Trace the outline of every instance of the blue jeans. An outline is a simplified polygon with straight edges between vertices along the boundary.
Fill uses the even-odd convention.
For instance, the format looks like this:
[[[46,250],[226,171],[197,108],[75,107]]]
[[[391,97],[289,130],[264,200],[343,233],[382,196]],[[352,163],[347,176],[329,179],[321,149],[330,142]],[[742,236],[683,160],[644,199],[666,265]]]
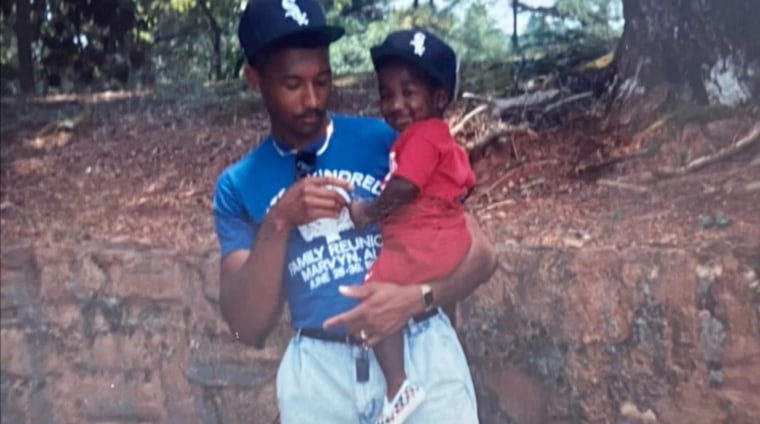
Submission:
[[[276,388],[282,424],[368,424],[378,417],[382,409],[386,390],[383,375],[374,355],[370,352],[370,380],[363,383],[356,382],[355,362],[362,348],[341,343],[318,340],[296,334],[291,340],[278,370]],[[475,394],[469,369],[459,341],[447,317],[442,312],[434,316],[420,323],[411,322],[405,329],[405,365],[408,378],[420,384],[426,390],[426,397],[419,409],[408,419],[407,424],[478,424]]]

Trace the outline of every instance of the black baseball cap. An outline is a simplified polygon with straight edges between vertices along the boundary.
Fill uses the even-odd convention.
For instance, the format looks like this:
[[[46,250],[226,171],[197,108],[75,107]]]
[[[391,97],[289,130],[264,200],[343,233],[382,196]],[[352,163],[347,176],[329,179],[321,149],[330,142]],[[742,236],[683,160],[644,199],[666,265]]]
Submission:
[[[370,51],[373,63],[376,71],[385,60],[392,58],[398,58],[421,69],[444,88],[449,95],[449,102],[455,99],[458,81],[458,63],[456,55],[453,49],[441,39],[425,29],[407,29],[393,32],[386,37],[382,44],[372,47]]]
[[[239,22],[238,31],[238,36],[248,62],[252,63],[257,53],[276,42],[286,42],[289,38],[302,37],[317,45],[321,44],[328,45],[342,37],[345,31],[342,27],[327,25],[324,12],[321,6],[317,0],[249,0]]]

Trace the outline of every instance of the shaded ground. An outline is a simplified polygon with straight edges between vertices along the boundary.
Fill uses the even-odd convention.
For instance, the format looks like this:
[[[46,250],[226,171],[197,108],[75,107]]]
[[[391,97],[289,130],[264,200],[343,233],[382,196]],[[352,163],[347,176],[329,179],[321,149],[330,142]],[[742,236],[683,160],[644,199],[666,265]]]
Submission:
[[[112,93],[40,99],[23,103],[8,99],[2,103],[2,219],[2,243],[68,244],[88,240],[148,245],[184,251],[206,250],[216,246],[209,207],[216,176],[226,166],[245,154],[267,130],[262,105],[238,82],[212,87],[171,87],[154,92]],[[756,109],[729,115],[708,110],[674,116],[640,135],[612,131],[600,132],[593,117],[557,121],[555,126],[533,136],[517,134],[500,138],[472,154],[479,178],[478,189],[468,204],[498,242],[554,246],[602,245],[622,247],[634,245],[678,246],[713,239],[742,246],[760,238],[760,154],[754,144],[723,161],[683,175],[663,176],[661,170],[675,168],[724,148],[747,133],[758,118]],[[370,83],[339,79],[334,104],[336,111],[374,114],[374,90]],[[494,123],[485,113],[470,122],[460,134],[461,141],[477,139]],[[475,105],[461,100],[450,113],[453,122]]]

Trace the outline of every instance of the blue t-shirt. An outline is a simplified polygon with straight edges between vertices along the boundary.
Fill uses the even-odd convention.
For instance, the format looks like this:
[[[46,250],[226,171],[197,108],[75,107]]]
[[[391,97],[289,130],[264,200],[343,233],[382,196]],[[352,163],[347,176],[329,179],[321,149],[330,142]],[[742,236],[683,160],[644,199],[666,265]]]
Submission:
[[[379,252],[381,240],[377,227],[373,226],[360,230],[355,228],[346,208],[338,219],[321,219],[294,229],[289,236],[283,272],[283,281],[289,305],[293,328],[320,328],[325,320],[356,305],[356,301],[341,295],[337,286],[360,284]],[[214,219],[222,257],[236,250],[251,248],[258,228],[269,209],[296,180],[295,154],[274,140],[270,135],[256,148],[241,160],[227,168],[218,179],[213,202]],[[396,133],[381,120],[332,115],[333,129],[331,136],[317,142],[313,148],[317,153],[316,168],[312,175],[337,177],[352,182],[354,189],[353,198],[372,199],[379,195],[382,181],[388,172],[388,158]]]

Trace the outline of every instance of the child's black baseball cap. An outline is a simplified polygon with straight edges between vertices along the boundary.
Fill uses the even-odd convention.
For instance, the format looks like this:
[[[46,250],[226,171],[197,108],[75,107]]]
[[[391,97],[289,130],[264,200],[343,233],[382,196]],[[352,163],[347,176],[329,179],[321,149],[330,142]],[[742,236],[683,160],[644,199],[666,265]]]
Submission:
[[[337,26],[327,25],[322,7],[317,0],[249,0],[239,22],[238,31],[238,36],[248,62],[252,64],[257,53],[276,42],[284,41],[291,37],[302,36],[317,44],[328,45],[344,36],[344,28]]]
[[[449,102],[455,99],[458,81],[458,64],[456,55],[453,49],[441,39],[424,29],[410,29],[393,32],[386,37],[382,44],[372,47],[370,51],[375,70],[388,58],[399,58],[411,64],[420,68],[445,89],[449,95]]]

